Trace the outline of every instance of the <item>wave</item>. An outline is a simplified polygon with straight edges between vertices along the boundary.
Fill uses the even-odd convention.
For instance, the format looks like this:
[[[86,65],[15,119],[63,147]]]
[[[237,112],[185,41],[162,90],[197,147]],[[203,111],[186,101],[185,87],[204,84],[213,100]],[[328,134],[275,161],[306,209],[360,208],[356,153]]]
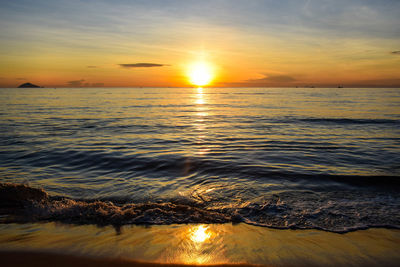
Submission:
[[[105,173],[109,176],[111,172],[115,175],[127,173],[132,177],[141,175],[151,178],[177,177],[190,175],[203,176],[224,176],[255,180],[266,181],[276,180],[283,181],[312,181],[316,184],[324,185],[334,182],[351,185],[362,186],[387,187],[400,187],[400,176],[396,175],[394,165],[391,175],[358,175],[326,173],[317,169],[306,172],[289,166],[283,168],[278,165],[270,164],[255,164],[251,161],[241,160],[227,160],[223,157],[187,157],[179,155],[145,155],[127,154],[116,150],[111,153],[107,150],[51,149],[39,151],[20,152],[11,157],[5,152],[0,152],[0,158],[3,154],[3,164],[13,165],[16,161],[25,166],[40,167],[55,167],[60,170],[67,171],[75,171],[86,175],[92,171],[98,174]],[[316,147],[313,149],[336,150],[343,149],[328,143],[291,142],[285,144],[294,150],[307,145]],[[277,146],[282,147],[284,142],[275,141],[265,144],[266,148]],[[355,156],[354,161],[358,160]]]
[[[283,117],[285,118],[268,119],[266,120],[264,119],[265,122],[286,123],[290,124],[291,123],[307,123],[324,125],[325,124],[350,125],[352,124],[357,125],[361,124],[362,125],[370,124],[373,125],[396,125],[400,124],[400,120],[392,119],[364,119],[358,118],[360,119],[352,118],[325,118],[305,117]]]
[[[359,119],[339,118],[304,118],[298,120],[300,121],[314,123],[319,123],[323,124],[324,123],[345,124],[399,124],[400,122],[399,120],[389,119]]]
[[[373,227],[400,228],[399,201],[398,197],[374,192],[367,196],[350,194],[346,195],[335,192],[329,195],[319,195],[310,191],[296,192],[287,192],[280,194],[275,194],[261,203],[244,203],[236,207],[228,206],[215,208],[192,200],[176,199],[148,202],[128,203],[115,200],[81,200],[62,197],[49,196],[43,189],[37,189],[22,184],[0,183],[0,213],[3,223],[16,222],[57,221],[65,223],[80,224],[112,225],[116,227],[129,224],[159,224],[214,223],[244,223],[282,229],[318,229],[340,233]]]
[[[321,117],[312,117],[290,116],[276,117],[254,116],[248,116],[243,118],[241,117],[234,118],[238,120],[238,122],[251,124],[264,123],[269,123],[288,124],[288,125],[300,123],[318,124],[322,125],[326,124],[349,125],[353,124],[358,125],[358,124],[367,125],[367,124],[374,125],[385,125],[383,124],[392,125],[396,125],[400,124],[400,120],[396,119],[360,118],[343,118]],[[258,106],[256,107],[261,108],[270,108],[272,107]],[[250,108],[250,106],[243,106],[243,108]]]

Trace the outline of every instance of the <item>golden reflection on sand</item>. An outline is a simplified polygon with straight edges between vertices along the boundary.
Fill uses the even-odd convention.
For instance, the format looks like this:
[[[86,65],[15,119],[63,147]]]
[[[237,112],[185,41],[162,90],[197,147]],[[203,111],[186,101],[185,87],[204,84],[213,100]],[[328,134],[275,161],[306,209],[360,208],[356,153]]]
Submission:
[[[204,225],[200,225],[189,230],[189,234],[190,238],[193,242],[200,243],[202,243],[209,239],[211,236],[211,232],[207,229],[209,228],[204,226]]]
[[[209,226],[203,224],[197,225],[189,226],[186,231],[182,232],[183,235],[181,237],[183,240],[181,250],[180,248],[181,253],[178,258],[180,258],[180,261],[186,264],[200,264],[215,263],[217,257],[220,257],[220,255],[216,255],[212,249],[216,245],[215,242],[217,237],[217,233],[211,230]]]
[[[400,241],[400,230],[388,229],[383,228],[363,230],[342,234],[313,230],[280,230],[241,224],[207,224],[140,226],[134,225],[122,227],[121,234],[116,234],[115,228],[108,226],[99,228],[93,225],[67,225],[54,223],[4,224],[0,225],[0,250],[59,252],[65,255],[97,255],[101,258],[113,258],[137,260],[142,262],[159,263],[190,264],[194,265],[205,264],[227,264],[238,263],[261,264],[268,266],[398,266],[400,261],[399,245]],[[45,266],[32,262],[31,266]],[[117,264],[113,266],[123,266]]]

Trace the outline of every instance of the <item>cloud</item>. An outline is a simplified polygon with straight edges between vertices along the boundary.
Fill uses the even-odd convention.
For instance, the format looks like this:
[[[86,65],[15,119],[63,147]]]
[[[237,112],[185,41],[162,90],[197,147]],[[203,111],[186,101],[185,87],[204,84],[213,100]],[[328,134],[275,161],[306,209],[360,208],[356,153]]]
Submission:
[[[86,80],[82,79],[80,80],[68,81],[67,84],[68,86],[73,87],[81,87],[85,84],[82,83]]]
[[[104,83],[92,83],[91,86],[94,87],[103,87],[104,85]]]
[[[251,79],[246,81],[246,82],[253,83],[290,83],[296,81],[296,79],[295,78],[288,75],[266,75],[265,77],[258,79]]]
[[[144,68],[155,67],[170,66],[165,64],[151,63],[133,63],[131,64],[117,64],[120,66],[124,68]]]
[[[67,84],[68,87],[104,87],[104,83],[99,82],[95,82],[91,83],[92,82],[87,82],[83,79],[79,80],[68,81]]]
[[[250,79],[239,82],[226,82],[220,83],[221,85],[231,87],[275,87],[273,86],[280,87],[290,87],[296,85],[303,83],[302,82],[295,78],[291,76],[282,74],[264,74],[264,78],[254,79]]]
[[[82,86],[87,87],[103,87],[104,85],[104,83],[86,83]]]
[[[99,68],[96,66],[90,65],[88,66],[86,67],[88,68]]]
[[[356,81],[352,84],[350,84],[350,86],[355,87],[391,87],[396,88],[400,87],[400,79],[398,78],[386,78],[388,79],[384,79],[366,80]]]
[[[391,54],[396,55],[400,55],[400,50],[396,51],[392,51]]]
[[[28,80],[25,78],[16,78],[16,80]]]

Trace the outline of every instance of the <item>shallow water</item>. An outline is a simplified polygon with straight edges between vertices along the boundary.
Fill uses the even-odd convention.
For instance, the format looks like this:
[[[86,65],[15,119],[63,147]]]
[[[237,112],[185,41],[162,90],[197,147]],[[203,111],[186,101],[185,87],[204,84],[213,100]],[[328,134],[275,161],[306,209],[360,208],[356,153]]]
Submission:
[[[239,221],[257,225],[285,228],[317,228],[332,231],[348,231],[373,226],[400,227],[400,90],[379,88],[370,89],[268,88],[79,88],[41,89],[0,89],[0,182],[27,182],[34,187],[43,187],[49,194],[70,197],[72,201],[98,199],[106,203],[149,203],[160,205],[182,205],[220,214],[228,221]],[[165,224],[187,222],[170,209],[163,210],[163,217],[152,208],[141,217],[141,223]],[[131,219],[121,224],[137,221]],[[215,221],[204,219],[204,223]]]

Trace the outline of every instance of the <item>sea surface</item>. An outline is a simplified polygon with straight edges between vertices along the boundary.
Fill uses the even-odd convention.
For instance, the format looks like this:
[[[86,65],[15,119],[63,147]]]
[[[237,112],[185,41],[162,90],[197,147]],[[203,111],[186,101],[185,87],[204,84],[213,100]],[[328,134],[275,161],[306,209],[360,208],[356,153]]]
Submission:
[[[74,88],[1,88],[0,93],[0,182],[24,183],[34,188],[42,188],[52,197],[52,201],[32,204],[31,211],[35,220],[58,221],[87,224],[108,224],[115,225],[138,224],[223,223],[242,223],[277,228],[318,229],[336,232],[343,232],[372,227],[387,227],[400,228],[400,89],[370,88]]]

